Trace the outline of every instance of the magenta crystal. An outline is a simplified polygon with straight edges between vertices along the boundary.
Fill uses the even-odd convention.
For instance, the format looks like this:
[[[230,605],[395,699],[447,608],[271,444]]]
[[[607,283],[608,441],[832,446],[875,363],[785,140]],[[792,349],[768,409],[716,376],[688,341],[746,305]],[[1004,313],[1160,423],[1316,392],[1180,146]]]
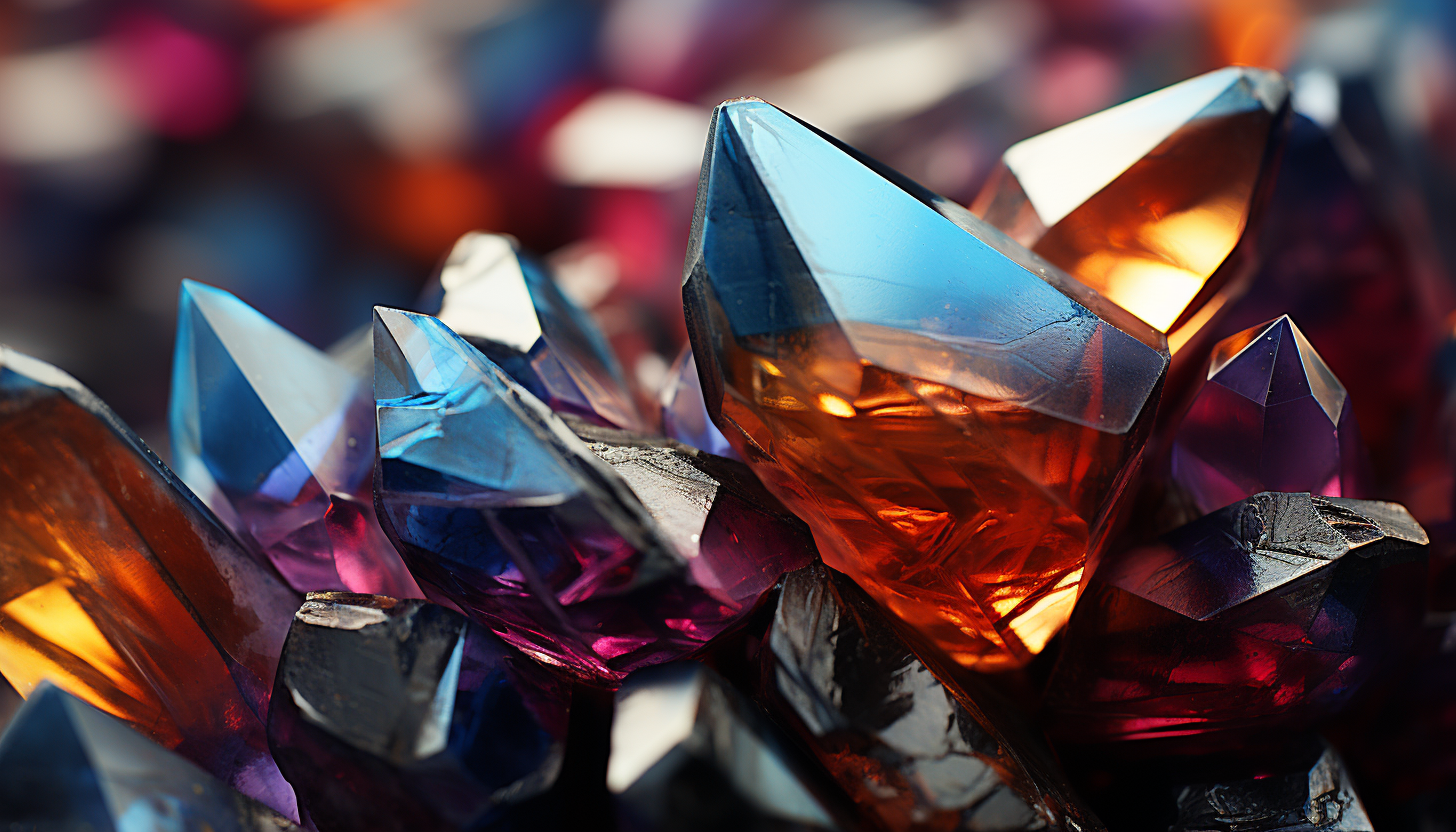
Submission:
[[[1364,497],[1364,452],[1347,392],[1287,315],[1224,340],[1216,346],[1207,377],[1177,431],[1172,452],[1172,478],[1190,496],[1200,512],[1207,513],[1263,491],[1304,492],[1325,496]]]

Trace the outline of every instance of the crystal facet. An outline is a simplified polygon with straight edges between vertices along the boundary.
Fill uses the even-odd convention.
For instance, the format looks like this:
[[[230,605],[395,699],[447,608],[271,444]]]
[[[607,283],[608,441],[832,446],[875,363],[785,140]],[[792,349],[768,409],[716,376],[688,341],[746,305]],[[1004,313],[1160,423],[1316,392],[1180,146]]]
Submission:
[[[427,602],[347,593],[311,593],[294,619],[280,664],[268,736],[278,763],[297,790],[301,814],[322,830],[461,830],[497,820],[515,805],[550,788],[560,770],[566,731],[569,691],[567,685],[456,612]]]
[[[973,206],[974,213],[1167,335],[1175,354],[1224,302],[1213,300],[1234,273],[1224,266],[1243,236],[1251,215],[1263,198],[1284,134],[1288,111],[1288,85],[1276,72],[1246,67],[1228,67],[1185,81],[1021,141],[1008,149]]]
[[[1203,514],[1263,491],[1308,492],[1322,496],[1365,497],[1362,474],[1363,450],[1347,392],[1287,315],[1222,341],[1215,347],[1207,378],[1178,428],[1172,450],[1172,476]]]
[[[647,669],[630,676],[617,694],[606,783],[616,798],[624,829],[632,832],[695,832],[699,830],[818,830],[843,828],[838,819],[840,809],[814,787],[798,757],[782,742],[765,716],[707,667],[692,663],[675,663]]]
[[[299,828],[282,816],[230,788],[186,760],[146,739],[118,720],[55,687],[41,685],[0,740],[0,828],[19,830],[90,830],[94,832],[209,830],[216,832],[282,832]]]
[[[1169,832],[1325,832],[1373,832],[1373,828],[1342,760],[1333,749],[1321,744],[1313,761],[1244,779],[1186,785],[1177,794],[1177,819],[1169,828]]]
[[[783,573],[807,564],[815,552],[806,528],[774,502],[743,465],[661,440],[583,425],[585,443],[560,418],[436,318],[377,307],[375,336],[377,416],[381,451],[377,496],[386,527],[427,592],[449,600],[523,650],[586,676],[612,681],[641,666],[685,656],[747,615]]]
[[[294,797],[269,757],[262,721],[288,618],[299,599],[272,570],[243,550],[213,516],[103,403],[68,375],[35,360],[0,347],[0,587],[0,673],[26,697],[45,679],[118,717],[247,794],[291,815]]]
[[[1427,536],[1404,509],[1397,504],[1283,493],[1261,493],[1174,530],[1153,544],[1106,558],[1074,613],[1046,697],[1055,733],[1074,743],[1159,739],[1198,751],[1307,727],[1339,710],[1374,669],[1389,645],[1419,623]]]
[[[737,454],[718,428],[713,424],[708,415],[691,347],[685,347],[671,367],[661,395],[663,433],[668,437],[716,455],[736,458]]]
[[[954,689],[943,685],[904,643],[863,591],[842,575],[817,564],[786,576],[764,657],[763,685],[772,711],[781,723],[792,725],[821,762],[864,811],[889,830],[1096,830],[1102,826],[1072,793],[1036,734],[988,691],[965,678]]]
[[[421,594],[376,520],[372,503],[373,429],[369,384],[229,293],[186,280],[181,287],[170,418],[173,451],[179,476],[245,541],[264,553],[299,591],[341,589],[417,598]]]
[[[516,241],[508,236],[475,232],[463,236],[455,245],[440,271],[439,282],[443,293],[437,316],[553,410],[570,413],[605,425],[639,430],[643,424],[624,375],[608,342],[590,316],[564,295],[544,267],[522,252]]]
[[[810,524],[826,562],[848,575],[915,629],[963,664],[992,668],[1022,663],[1041,650],[1067,618],[1089,559],[1101,546],[1145,438],[1168,361],[1163,337],[959,208],[847,149],[762,101],[744,100],[723,103],[714,113],[682,289],[686,315],[709,412],[728,440],[775,494]]]

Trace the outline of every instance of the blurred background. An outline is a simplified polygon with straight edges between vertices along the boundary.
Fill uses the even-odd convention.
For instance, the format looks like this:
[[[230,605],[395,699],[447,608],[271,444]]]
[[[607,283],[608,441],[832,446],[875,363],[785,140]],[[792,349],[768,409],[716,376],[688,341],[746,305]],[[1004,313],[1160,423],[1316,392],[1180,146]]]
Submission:
[[[539,0],[8,0],[0,5],[0,341],[67,369],[104,398],[162,454],[178,281],[186,276],[226,288],[318,346],[325,346],[366,323],[373,303],[410,306],[457,235],[472,229],[508,232],[550,261],[566,291],[599,318],[636,383],[650,395],[684,340],[678,284],[710,107],[725,97],[764,97],[954,199],[968,203],[1005,147],[1021,138],[1186,77],[1234,62],[1279,68],[1297,82],[1296,108],[1320,124],[1341,123],[1407,224],[1420,228],[1445,268],[1456,260],[1456,7],[1448,0],[1354,3],[1311,0]]]

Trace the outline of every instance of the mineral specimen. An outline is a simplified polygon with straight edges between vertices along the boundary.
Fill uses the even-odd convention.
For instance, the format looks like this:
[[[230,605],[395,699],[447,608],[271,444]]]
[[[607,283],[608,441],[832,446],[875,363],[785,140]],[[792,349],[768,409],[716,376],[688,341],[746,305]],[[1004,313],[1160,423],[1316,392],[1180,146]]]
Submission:
[[[659,440],[642,439],[607,429],[588,445],[544,405],[436,318],[376,307],[376,392],[380,453],[377,497],[383,522],[426,592],[449,600],[529,654],[586,676],[614,682],[635,668],[685,656],[740,620],[784,572],[806,565],[815,554],[807,530],[763,492],[743,465]]]
[[[1178,818],[1169,828],[1169,832],[1314,832],[1373,832],[1373,827],[1338,753],[1321,743],[1312,758],[1297,766],[1288,766],[1245,779],[1183,786],[1177,796]]]
[[[1168,359],[1162,336],[956,206],[834,142],[763,101],[741,100],[719,105],[712,122],[685,272],[684,305],[708,411],[729,442],[781,500],[810,524],[823,557],[958,662],[987,670],[1028,662],[1066,622],[1090,558],[1099,553],[1151,422]]]
[[[672,365],[661,395],[663,433],[668,437],[716,455],[736,458],[736,453],[708,416],[693,354],[690,347],[684,349]]]
[[[370,384],[225,291],[184,280],[180,291],[179,320],[169,417],[174,458],[179,475],[240,538],[264,553],[299,591],[341,589],[418,598],[421,593],[377,523],[372,500],[373,434]]]

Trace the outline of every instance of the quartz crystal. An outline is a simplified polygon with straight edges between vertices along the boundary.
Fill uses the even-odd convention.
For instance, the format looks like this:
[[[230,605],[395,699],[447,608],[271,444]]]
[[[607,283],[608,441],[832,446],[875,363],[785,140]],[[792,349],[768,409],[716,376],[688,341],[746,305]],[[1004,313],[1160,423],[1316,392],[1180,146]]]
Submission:
[[[628,678],[617,694],[606,783],[616,799],[624,832],[696,832],[703,829],[754,832],[844,829],[834,797],[820,792],[798,757],[783,742],[762,713],[710,669],[695,663],[675,663],[642,670]]]
[[[1074,743],[1162,739],[1168,747],[1202,750],[1238,744],[1256,736],[1264,742],[1284,731],[1304,728],[1340,710],[1393,643],[1399,643],[1420,621],[1427,536],[1404,509],[1396,504],[1286,493],[1261,493],[1166,534],[1155,543],[1106,558],[1074,614],[1045,696],[1055,733]]]
[[[298,792],[300,813],[320,830],[463,830],[498,821],[511,807],[550,788],[560,770],[565,739],[569,693],[567,685],[456,612],[427,602],[347,593],[312,593],[294,618],[280,664],[268,736],[279,765]]]
[[[1288,119],[1288,85],[1276,72],[1246,67],[1230,67],[1198,76],[1019,142],[1008,149],[972,207],[974,213],[1167,335],[1171,350],[1176,354],[1228,299],[1219,295],[1239,269],[1241,257],[1228,262],[1267,195]]]
[[[269,808],[238,793],[181,757],[138,734],[121,721],[46,683],[37,689],[0,740],[0,827],[9,830],[89,830],[93,832],[124,832],[200,830],[215,832],[283,832],[299,828]]]
[[[269,757],[262,721],[279,653],[297,597],[269,567],[244,551],[214,517],[104,404],[69,376],[34,359],[0,347],[0,587],[0,673],[25,697],[45,680],[118,717],[247,794],[291,815],[294,797]]]
[[[296,590],[339,589],[418,598],[421,593],[378,524],[372,502],[373,430],[369,383],[225,291],[184,280],[181,287],[170,418],[173,452],[179,476],[244,540],[267,556]]]
[[[960,679],[954,689],[941,683],[900,638],[867,596],[844,576],[817,563],[786,576],[764,656],[763,686],[770,708],[781,724],[790,724],[865,814],[874,816],[887,830],[1094,830],[1102,827],[1071,791],[1035,732],[973,678]]]
[[[1263,491],[1309,492],[1323,496],[1365,497],[1362,482],[1363,450],[1346,390],[1287,315],[1229,338],[1216,345],[1206,380],[1178,428],[1172,451],[1172,477],[1203,514]]]
[[[380,453],[377,497],[383,522],[426,592],[448,600],[528,653],[584,676],[613,682],[637,667],[683,657],[743,618],[784,572],[804,566],[814,557],[813,544],[805,527],[774,502],[743,465],[682,446],[603,428],[582,440],[561,419],[439,320],[412,313],[376,307],[376,392]]]
[[[824,559],[957,661],[989,670],[1024,663],[1041,650],[1067,619],[1086,568],[1106,537],[1147,433],[1168,361],[1163,337],[964,211],[759,100],[720,104],[712,121],[685,271],[684,304],[708,411],[727,439],[774,493],[810,524]]]
[[[736,458],[736,452],[708,416],[695,361],[690,347],[685,347],[671,367],[661,394],[662,427],[664,435],[704,451],[721,456]]]
[[[1325,832],[1373,832],[1373,826],[1356,792],[1343,762],[1334,750],[1321,743],[1302,765],[1288,766],[1244,779],[1186,785],[1177,794],[1177,819],[1169,828],[1169,832]]]
[[[556,411],[570,413],[605,425],[639,430],[643,425],[624,374],[610,346],[590,315],[565,296],[542,265],[521,251],[518,243],[509,236],[472,232],[458,240],[438,274],[442,293],[437,316],[486,355],[515,380]]]

